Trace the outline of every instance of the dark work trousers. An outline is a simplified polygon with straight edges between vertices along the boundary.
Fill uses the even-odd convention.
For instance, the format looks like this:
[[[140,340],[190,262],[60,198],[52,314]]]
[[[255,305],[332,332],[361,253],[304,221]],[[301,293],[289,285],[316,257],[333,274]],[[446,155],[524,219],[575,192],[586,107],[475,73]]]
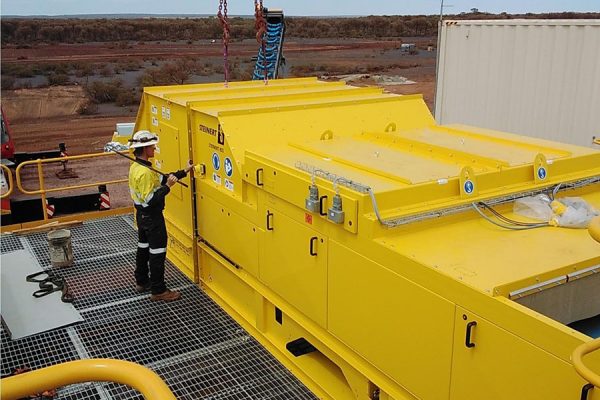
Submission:
[[[137,210],[136,216],[138,228],[138,246],[136,256],[136,261],[135,278],[138,285],[146,286],[149,280],[151,282],[151,294],[158,294],[163,293],[166,289],[166,285],[164,279],[164,265],[166,257],[167,237],[166,226],[162,212],[147,214]]]

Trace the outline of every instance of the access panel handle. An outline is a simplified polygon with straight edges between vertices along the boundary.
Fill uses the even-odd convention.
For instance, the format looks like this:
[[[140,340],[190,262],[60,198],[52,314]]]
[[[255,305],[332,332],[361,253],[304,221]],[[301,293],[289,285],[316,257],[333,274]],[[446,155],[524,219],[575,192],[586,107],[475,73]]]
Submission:
[[[267,230],[272,231],[274,230],[273,225],[273,218],[274,214],[269,211],[267,211],[266,220],[266,226]]]
[[[472,321],[468,323],[466,327],[466,331],[465,344],[467,348],[471,348],[475,347],[475,343],[471,341],[472,328],[473,329],[476,325],[477,327],[477,323],[476,321]]]
[[[324,195],[319,198],[319,213],[321,216],[325,216],[327,215],[327,211],[326,206],[324,203],[328,198],[328,196],[326,195]]]
[[[260,168],[256,170],[256,182],[257,186],[262,186],[265,184],[262,182],[263,168]]]
[[[316,246],[317,240],[318,242],[318,237],[315,236],[310,238],[309,251],[310,255],[313,256],[317,256]]]

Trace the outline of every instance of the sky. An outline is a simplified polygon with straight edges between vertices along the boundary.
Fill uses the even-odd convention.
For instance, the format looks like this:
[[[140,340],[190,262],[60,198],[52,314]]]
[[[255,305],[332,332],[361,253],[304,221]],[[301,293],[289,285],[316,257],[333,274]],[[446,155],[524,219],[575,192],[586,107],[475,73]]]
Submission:
[[[90,0],[1,0],[1,15],[58,15],[91,14],[215,14],[219,5],[218,0]],[[362,15],[414,15],[423,14],[428,15],[440,13],[441,0],[415,0],[409,1],[391,0],[263,0],[264,7],[282,8],[287,16]],[[535,13],[569,11],[582,12],[600,12],[600,0],[444,0],[444,14],[458,14],[475,8],[483,12],[499,13],[506,12],[510,14],[523,13]],[[254,13],[254,2],[249,0],[228,0],[229,15],[246,15]]]
[[[144,14],[215,14],[219,4],[218,0],[77,0],[1,0],[1,15],[52,15],[137,13]],[[264,7],[282,8],[287,16],[368,15],[426,15],[439,14],[440,10],[441,0],[324,0],[263,0]],[[600,0],[444,0],[444,14],[458,14],[476,7],[480,12],[502,13],[534,13],[567,11],[582,12],[600,12]],[[228,0],[229,15],[244,15],[253,14],[253,0]]]

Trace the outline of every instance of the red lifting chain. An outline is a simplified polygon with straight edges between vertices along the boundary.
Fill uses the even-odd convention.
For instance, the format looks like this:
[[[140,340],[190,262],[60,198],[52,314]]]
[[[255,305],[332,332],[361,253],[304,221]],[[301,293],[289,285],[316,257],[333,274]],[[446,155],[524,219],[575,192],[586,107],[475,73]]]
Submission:
[[[230,35],[230,27],[228,19],[227,11],[227,0],[220,0],[219,5],[217,16],[223,28],[223,46],[224,68],[224,83],[226,88],[228,85],[229,75],[228,54],[228,50]]]
[[[268,84],[268,74],[266,54],[266,40],[265,40],[267,28],[266,21],[264,17],[263,10],[263,0],[254,0],[255,12],[255,18],[256,40],[261,46],[263,57],[264,80],[265,84]]]

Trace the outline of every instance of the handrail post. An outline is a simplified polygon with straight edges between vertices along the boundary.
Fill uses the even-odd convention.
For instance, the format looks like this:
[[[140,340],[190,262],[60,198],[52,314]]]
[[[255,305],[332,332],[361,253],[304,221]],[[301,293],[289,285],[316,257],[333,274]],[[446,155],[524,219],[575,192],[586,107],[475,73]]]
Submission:
[[[48,221],[48,217],[46,207],[46,192],[44,186],[44,180],[42,163],[41,159],[37,159],[37,165],[39,181],[42,206],[43,219]]]

